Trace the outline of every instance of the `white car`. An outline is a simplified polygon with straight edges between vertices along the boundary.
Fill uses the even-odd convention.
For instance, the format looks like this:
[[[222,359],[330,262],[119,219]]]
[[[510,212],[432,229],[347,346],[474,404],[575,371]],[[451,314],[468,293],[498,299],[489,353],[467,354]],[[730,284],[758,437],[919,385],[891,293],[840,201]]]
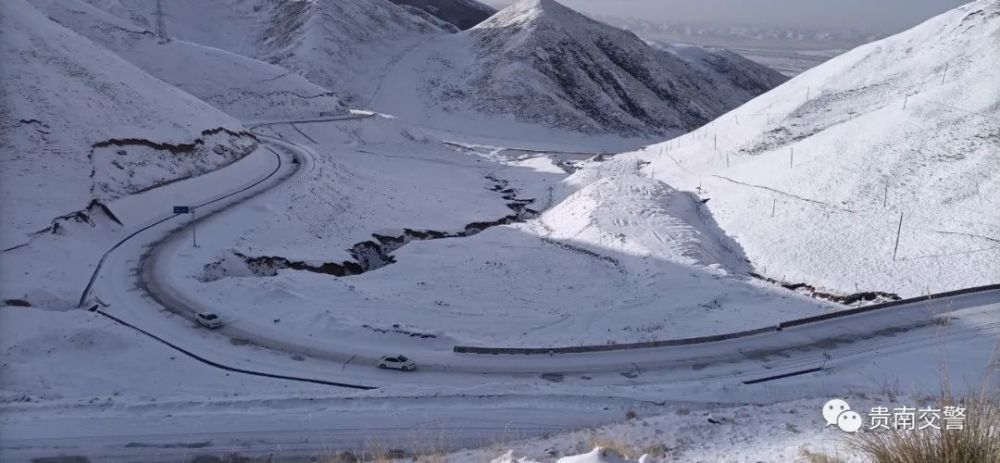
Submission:
[[[386,356],[382,356],[378,361],[378,368],[383,369],[394,369],[402,371],[414,371],[416,367],[413,361],[402,355],[388,355]]]
[[[217,314],[210,312],[201,312],[196,315],[196,320],[200,325],[210,329],[214,329],[223,326],[222,320]]]

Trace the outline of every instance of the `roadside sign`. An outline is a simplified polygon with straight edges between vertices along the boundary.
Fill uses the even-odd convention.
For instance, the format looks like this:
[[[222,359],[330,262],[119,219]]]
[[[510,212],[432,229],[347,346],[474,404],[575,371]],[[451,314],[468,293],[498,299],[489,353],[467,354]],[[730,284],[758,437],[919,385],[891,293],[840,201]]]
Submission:
[[[197,221],[195,215],[195,209],[190,206],[173,206],[173,214],[191,214],[192,216],[191,222],[192,234],[192,242],[194,247],[197,248],[198,246],[197,242],[196,225]]]

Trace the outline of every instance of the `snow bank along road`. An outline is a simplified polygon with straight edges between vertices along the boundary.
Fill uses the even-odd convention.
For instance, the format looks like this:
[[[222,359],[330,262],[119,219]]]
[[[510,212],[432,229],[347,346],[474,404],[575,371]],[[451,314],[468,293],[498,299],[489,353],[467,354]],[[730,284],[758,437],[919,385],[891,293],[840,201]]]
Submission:
[[[161,257],[182,252],[187,240],[186,225],[160,235],[138,233],[139,239],[127,240],[133,247],[114,256],[142,255],[137,264],[127,259],[115,266],[121,280],[105,288],[102,298],[119,299],[110,305],[127,312],[115,312],[114,317],[201,361],[233,371],[347,387],[366,388],[395,383],[453,384],[458,377],[465,376],[467,381],[484,373],[528,377],[544,374],[600,374],[621,381],[619,374],[639,370],[669,372],[673,380],[743,376],[747,378],[819,367],[832,357],[904,343],[896,334],[942,323],[950,312],[967,309],[1000,312],[1000,287],[987,287],[972,291],[915,300],[876,310],[802,324],[786,323],[780,331],[772,327],[695,343],[680,343],[637,350],[559,354],[551,356],[501,355],[473,355],[437,350],[406,352],[417,359],[422,372],[410,376],[374,371],[374,360],[385,353],[334,339],[281,338],[237,321],[211,333],[196,328],[190,321],[194,313],[212,308],[199,306],[178,287],[159,263]],[[217,214],[306,175],[313,165],[309,148],[278,139],[261,135],[273,149],[278,162],[270,176],[203,205],[210,214],[202,214],[199,221],[212,220]],[[314,122],[313,120],[264,122],[255,128],[277,124]],[[143,290],[153,301],[135,297],[134,285]],[[288,362],[288,357],[309,358],[314,362]],[[994,326],[972,328],[963,334],[974,335],[980,328],[992,330]],[[435,373],[452,373],[447,380],[433,377]],[[164,317],[163,311],[182,316],[180,324],[176,317]],[[128,273],[128,267],[137,267],[134,275]],[[150,302],[163,310],[150,310]],[[280,162],[283,157],[297,162]]]

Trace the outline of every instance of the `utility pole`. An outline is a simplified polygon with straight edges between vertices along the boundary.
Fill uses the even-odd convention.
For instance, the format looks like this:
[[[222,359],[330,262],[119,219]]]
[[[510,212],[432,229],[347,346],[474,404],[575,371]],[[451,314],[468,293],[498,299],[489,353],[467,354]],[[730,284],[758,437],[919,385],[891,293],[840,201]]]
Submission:
[[[789,167],[792,168],[794,163],[794,147],[790,147],[790,156]]]
[[[903,109],[906,109],[908,101],[909,95],[910,94],[907,94],[904,99],[904,102]]]
[[[192,235],[193,247],[196,248],[198,247],[197,241],[196,228],[197,219],[196,218],[196,210],[193,208],[191,209],[192,219],[191,223],[192,227]]]
[[[946,63],[944,70],[942,74],[942,79],[941,84],[945,84],[945,80],[949,66],[950,63]]]
[[[900,215],[899,226],[898,224],[897,234],[894,251],[893,255],[893,259],[895,262],[897,254],[900,236],[901,232],[901,228],[903,220],[903,212],[901,212]]]
[[[156,18],[156,34],[161,45],[169,42],[169,38],[167,35],[166,27],[164,18],[165,14],[162,7],[162,0],[157,0],[154,15]]]

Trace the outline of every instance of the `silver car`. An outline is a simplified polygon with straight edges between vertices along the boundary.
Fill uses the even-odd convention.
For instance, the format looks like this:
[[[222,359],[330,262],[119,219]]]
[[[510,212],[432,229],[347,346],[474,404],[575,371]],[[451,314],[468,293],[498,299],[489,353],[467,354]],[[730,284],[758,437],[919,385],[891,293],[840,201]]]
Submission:
[[[200,312],[195,317],[197,322],[202,326],[211,329],[215,329],[223,326],[222,320],[217,314],[210,312]]]
[[[416,367],[413,361],[402,355],[387,355],[379,358],[377,365],[379,369],[393,369],[403,371],[414,371]]]

